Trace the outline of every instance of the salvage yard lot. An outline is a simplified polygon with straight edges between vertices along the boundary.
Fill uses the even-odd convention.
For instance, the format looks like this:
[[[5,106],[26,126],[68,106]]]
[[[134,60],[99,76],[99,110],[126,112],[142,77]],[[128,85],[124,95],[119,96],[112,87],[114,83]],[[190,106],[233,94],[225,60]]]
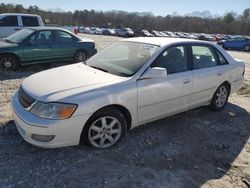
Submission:
[[[10,101],[11,96],[20,85],[24,78],[38,71],[46,69],[42,66],[20,68],[19,72],[6,73],[0,72],[0,187],[186,187],[248,187],[250,183],[250,97],[250,53],[229,51],[232,56],[246,62],[245,84],[242,90],[230,97],[229,103],[223,111],[215,113],[210,111],[205,107],[193,110],[167,118],[153,122],[130,131],[124,139],[117,145],[109,149],[97,150],[83,144],[79,146],[54,149],[40,149],[25,142],[17,132],[12,118]],[[94,39],[98,50],[120,38],[116,37],[80,34],[81,36]]]

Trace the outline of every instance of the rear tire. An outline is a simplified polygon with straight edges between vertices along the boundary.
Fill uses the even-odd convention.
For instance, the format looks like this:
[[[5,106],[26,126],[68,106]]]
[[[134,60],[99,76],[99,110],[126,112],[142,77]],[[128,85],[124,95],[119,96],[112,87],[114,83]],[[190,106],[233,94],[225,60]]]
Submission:
[[[101,149],[107,148],[112,146],[119,142],[124,135],[125,135],[127,128],[127,123],[122,113],[118,110],[114,108],[106,108],[99,111],[98,111],[93,115],[91,117],[87,122],[84,128],[82,133],[82,137],[86,143],[96,148]]]
[[[250,46],[249,45],[245,45],[247,46],[244,46],[244,50],[248,52],[249,50],[250,52]]]
[[[227,84],[222,84],[222,85],[218,87],[214,94],[210,104],[210,109],[213,111],[219,111],[223,109],[226,104],[227,103],[230,92],[230,90]]]
[[[18,59],[13,55],[9,54],[5,54],[7,55],[1,55],[0,58],[0,69],[4,71],[12,71],[16,70],[16,69],[19,65]]]

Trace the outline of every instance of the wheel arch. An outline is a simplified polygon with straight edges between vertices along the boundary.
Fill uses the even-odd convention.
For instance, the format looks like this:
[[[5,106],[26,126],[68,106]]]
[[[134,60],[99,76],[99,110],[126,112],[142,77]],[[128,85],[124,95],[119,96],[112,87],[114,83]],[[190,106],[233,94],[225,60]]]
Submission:
[[[106,109],[116,109],[120,111],[124,116],[125,119],[127,123],[127,129],[129,130],[131,128],[132,118],[131,114],[127,108],[121,105],[117,104],[110,104],[112,105],[107,105],[102,107],[94,112],[89,118],[85,124],[85,125],[87,124],[91,121],[95,114]]]
[[[11,55],[14,56],[17,60],[17,62],[20,66],[20,59],[18,55],[12,52],[3,52],[5,53],[0,53],[0,56],[7,55]]]
[[[231,85],[228,81],[224,81],[219,87],[222,85],[226,85],[228,87],[229,91],[229,95],[230,95],[231,89]]]

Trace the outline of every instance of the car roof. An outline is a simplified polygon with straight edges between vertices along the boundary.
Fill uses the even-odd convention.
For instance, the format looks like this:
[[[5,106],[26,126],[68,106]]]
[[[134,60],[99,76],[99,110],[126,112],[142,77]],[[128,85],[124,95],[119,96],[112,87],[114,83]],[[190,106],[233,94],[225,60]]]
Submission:
[[[176,38],[162,37],[137,37],[133,38],[123,39],[123,41],[136,42],[142,43],[146,43],[159,46],[165,46],[170,44],[179,43],[188,43],[186,42],[193,43],[209,44],[213,44],[210,42],[197,40],[191,39]]]
[[[0,14],[0,17],[5,16],[19,16],[17,15],[26,16],[38,16],[40,15],[32,14],[18,13],[2,13],[4,14]]]
[[[63,31],[70,32],[70,31],[63,28],[57,27],[52,27],[44,26],[41,26],[37,27],[28,27],[24,29],[32,29],[36,31],[43,30],[62,30]]]

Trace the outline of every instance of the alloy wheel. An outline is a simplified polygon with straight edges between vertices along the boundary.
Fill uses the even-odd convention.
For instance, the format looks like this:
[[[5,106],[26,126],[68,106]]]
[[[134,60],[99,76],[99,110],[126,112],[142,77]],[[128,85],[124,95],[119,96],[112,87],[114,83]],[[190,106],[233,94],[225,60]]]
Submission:
[[[244,47],[245,51],[250,51],[250,46],[246,46]]]
[[[0,62],[0,66],[2,70],[8,71],[9,70],[13,70],[15,69],[17,65],[16,64],[16,60],[12,57],[8,56],[4,56],[6,57],[1,58]]]
[[[122,126],[120,122],[117,118],[110,116],[104,116],[99,118],[90,125],[88,132],[88,137],[90,144],[98,148],[105,148],[109,147],[113,145],[120,139],[122,132]]]
[[[226,103],[228,94],[227,91],[227,89],[224,85],[220,87],[217,91],[215,101],[216,106],[220,108],[221,107]]]
[[[86,56],[85,53],[80,51],[81,52],[77,52],[75,60],[77,61],[75,62],[82,62],[86,60]]]

